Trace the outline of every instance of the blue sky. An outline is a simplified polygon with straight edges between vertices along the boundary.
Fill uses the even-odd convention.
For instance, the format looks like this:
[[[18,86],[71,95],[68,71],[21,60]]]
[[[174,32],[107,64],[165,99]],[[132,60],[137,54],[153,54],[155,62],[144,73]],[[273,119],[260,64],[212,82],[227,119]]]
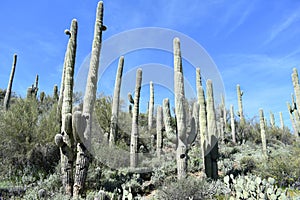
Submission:
[[[172,0],[149,1],[145,0],[107,1],[103,2],[105,7],[104,22],[108,29],[103,34],[103,41],[116,34],[130,29],[146,27],[159,27],[171,29],[182,33],[197,41],[209,54],[217,66],[225,86],[226,101],[227,107],[232,103],[237,110],[236,84],[240,84],[243,91],[244,108],[247,119],[258,115],[259,108],[263,108],[268,119],[270,110],[274,111],[277,124],[279,124],[279,111],[283,112],[286,125],[290,124],[285,101],[290,101],[290,95],[293,90],[291,80],[292,67],[299,68],[300,58],[300,41],[298,37],[300,33],[300,2],[296,0],[265,1],[261,0],[248,1],[218,0],[204,1],[188,0],[184,1]],[[81,0],[77,1],[65,0],[17,1],[2,0],[0,4],[0,65],[1,69],[0,78],[0,88],[6,88],[11,67],[13,54],[18,53],[18,60],[13,89],[18,94],[24,96],[27,88],[33,83],[37,73],[40,77],[40,91],[51,93],[54,84],[60,85],[61,73],[68,37],[64,35],[64,30],[69,28],[72,19],[77,18],[79,27],[75,75],[86,57],[90,53],[93,35],[94,23],[97,0]],[[106,75],[108,82],[99,84],[99,91],[102,86],[107,94],[113,88],[116,66],[116,61],[115,66]],[[131,67],[135,66],[133,61],[127,61],[125,56],[125,70],[130,71]],[[159,63],[160,55],[153,60],[149,59],[144,61]],[[138,55],[128,55],[130,60],[141,56]],[[193,76],[193,72],[187,70],[186,74]],[[160,61],[167,66],[169,61]],[[155,103],[160,104],[160,98]],[[145,87],[144,94],[148,92]]]

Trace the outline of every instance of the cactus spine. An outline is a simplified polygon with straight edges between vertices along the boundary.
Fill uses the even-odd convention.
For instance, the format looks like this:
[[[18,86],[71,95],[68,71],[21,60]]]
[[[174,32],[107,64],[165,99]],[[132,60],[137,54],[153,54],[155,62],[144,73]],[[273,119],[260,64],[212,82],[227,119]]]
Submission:
[[[152,131],[151,130],[153,127],[153,121],[154,105],[154,88],[153,83],[154,82],[150,81],[150,99],[149,103],[148,116],[148,131]]]
[[[75,61],[76,54],[77,40],[77,30],[78,26],[77,24],[77,20],[73,19],[71,25],[69,33],[69,39],[64,62],[65,75],[64,78],[64,89],[62,106],[61,117],[61,134],[57,134],[55,137],[56,144],[60,147],[61,157],[61,166],[62,180],[65,191],[67,195],[72,195],[73,175],[74,151],[73,153],[74,145],[72,127],[72,105],[73,85],[73,81]]]
[[[14,54],[13,56],[13,60],[12,67],[9,80],[5,96],[4,101],[4,109],[7,110],[8,110],[11,96],[12,86],[15,72],[17,60],[17,54]]]
[[[283,131],[284,127],[284,123],[283,116],[282,112],[279,112],[280,120],[280,127]]]
[[[163,140],[162,136],[163,128],[163,111],[161,106],[158,106],[157,109],[157,118],[156,122],[157,121],[156,125],[157,135],[156,148],[157,156],[160,157],[162,152]]]
[[[112,105],[112,113],[110,126],[109,145],[111,146],[115,145],[118,128],[117,124],[118,124],[119,105],[120,99],[120,93],[122,77],[124,62],[124,58],[122,55],[119,60],[118,68],[116,78],[114,92],[113,100]]]
[[[133,168],[137,167],[138,163],[138,142],[139,132],[138,127],[139,107],[140,94],[142,79],[142,69],[139,68],[136,73],[136,79],[135,94],[133,102],[132,101],[132,97],[129,93],[129,96],[130,102],[134,104],[133,108],[132,117],[132,128],[130,146],[130,167]]]
[[[83,135],[83,141],[79,141],[77,144],[77,150],[76,167],[73,196],[77,197],[83,190],[89,164],[89,154],[87,148],[90,143],[92,128],[92,118],[94,106],[96,98],[97,85],[98,77],[98,72],[100,55],[102,40],[102,31],[106,30],[106,28],[103,24],[103,1],[98,2],[94,32],[94,37],[92,46],[92,50],[90,63],[85,92],[83,103],[83,109],[81,114],[79,111],[74,112],[73,116],[74,128],[79,135]],[[83,125],[79,122],[86,120],[85,127],[80,127]]]
[[[234,107],[232,104],[230,107],[230,113],[231,125],[231,129],[232,139],[233,143],[236,143],[236,135],[235,126]]]
[[[186,131],[187,133],[186,124],[186,115],[185,106],[184,83],[184,79],[183,75],[181,55],[180,46],[180,42],[178,38],[173,39],[174,65],[174,81],[175,103],[175,109],[177,125],[177,133],[178,137],[177,154],[176,156],[177,160],[177,171],[178,179],[182,179],[182,178],[186,177],[187,169],[187,144]]]
[[[241,91],[240,86],[238,83],[237,88],[237,93],[238,103],[238,107],[239,109],[238,114],[240,118],[240,122],[242,126],[243,125],[245,124],[245,120],[243,112],[243,108],[242,99],[243,91]]]
[[[267,151],[266,136],[265,126],[265,122],[263,110],[264,109],[260,109],[259,111],[260,117],[260,125],[261,133],[262,147],[263,155],[266,156],[267,156]]]

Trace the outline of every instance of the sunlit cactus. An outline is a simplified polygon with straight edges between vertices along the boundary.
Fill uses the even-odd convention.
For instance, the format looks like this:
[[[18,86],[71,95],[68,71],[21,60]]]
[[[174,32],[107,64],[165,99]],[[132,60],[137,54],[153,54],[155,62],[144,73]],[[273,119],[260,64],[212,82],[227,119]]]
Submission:
[[[238,117],[239,115],[241,125],[244,125],[245,124],[245,120],[243,112],[243,105],[242,101],[243,91],[241,91],[240,86],[241,85],[237,85],[237,91],[238,107]]]
[[[137,167],[138,163],[138,142],[139,132],[138,128],[139,108],[140,94],[142,79],[142,69],[139,68],[136,73],[136,78],[135,93],[133,102],[132,121],[131,137],[130,144],[130,167],[133,168]]]
[[[4,100],[4,109],[7,110],[8,110],[11,96],[12,88],[13,81],[16,67],[17,59],[17,54],[14,54],[13,59],[12,67],[9,80],[5,95]]]
[[[124,62],[124,58],[122,55],[119,60],[118,68],[116,76],[114,92],[113,100],[112,105],[112,113],[110,125],[109,144],[111,146],[113,146],[115,144],[118,130],[118,120],[119,110],[120,94],[122,77]]]
[[[267,157],[267,146],[266,137],[265,122],[264,116],[263,109],[261,109],[259,110],[260,122],[260,130],[261,134],[262,146],[262,151],[264,156]]]
[[[233,143],[236,143],[236,137],[235,122],[234,107],[232,104],[230,107],[230,117],[231,127],[231,131],[232,139]]]

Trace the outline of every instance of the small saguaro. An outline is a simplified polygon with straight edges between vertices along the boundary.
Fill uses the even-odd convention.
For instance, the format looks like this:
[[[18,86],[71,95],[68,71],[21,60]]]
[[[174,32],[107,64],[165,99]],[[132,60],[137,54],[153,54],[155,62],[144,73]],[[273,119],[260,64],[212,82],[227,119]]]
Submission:
[[[236,143],[236,138],[235,123],[234,108],[234,107],[232,104],[230,107],[230,115],[231,129],[232,139],[233,143]]]
[[[243,112],[243,105],[242,101],[243,91],[241,91],[240,86],[238,83],[237,87],[237,91],[238,107],[238,116],[240,117],[240,121],[241,125],[244,125],[245,124],[245,120]]]
[[[7,110],[8,110],[11,96],[12,86],[15,72],[17,60],[17,54],[14,54],[13,59],[12,67],[9,80],[6,92],[4,99],[4,109]]]
[[[267,150],[266,135],[265,124],[265,120],[264,116],[263,109],[261,109],[259,110],[260,122],[260,130],[261,134],[262,146],[262,151],[264,156],[267,156]]]

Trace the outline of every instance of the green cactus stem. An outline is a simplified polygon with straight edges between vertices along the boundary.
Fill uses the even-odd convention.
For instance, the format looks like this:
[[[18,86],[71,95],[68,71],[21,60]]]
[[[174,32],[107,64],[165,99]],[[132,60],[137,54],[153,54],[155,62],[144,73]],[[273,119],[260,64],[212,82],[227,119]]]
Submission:
[[[231,126],[232,142],[235,143],[236,143],[236,138],[235,123],[234,108],[234,107],[232,104],[230,107],[230,118]]]
[[[115,144],[118,130],[118,119],[119,111],[120,93],[122,77],[124,62],[124,58],[122,55],[119,60],[118,68],[116,76],[115,83],[114,93],[112,105],[112,113],[110,127],[109,141],[109,145],[112,146]]]
[[[65,72],[64,79],[64,87],[62,107],[61,114],[61,133],[56,135],[55,139],[56,143],[60,148],[61,156],[61,165],[62,181],[64,188],[66,194],[72,196],[73,188],[73,182],[74,184],[73,175],[74,153],[73,151],[74,147],[74,142],[72,128],[72,107],[73,85],[75,61],[76,54],[77,40],[77,31],[78,27],[76,19],[73,19],[71,25],[69,39],[64,62],[64,68]]]
[[[241,91],[239,83],[237,86],[237,90],[238,106],[239,109],[238,114],[239,118],[240,116],[240,121],[241,125],[245,125],[245,120],[243,112],[243,106],[242,101],[243,91]]]
[[[132,127],[130,145],[130,167],[132,168],[136,168],[138,164],[138,142],[139,132],[138,128],[139,108],[140,94],[142,79],[142,70],[143,69],[139,68],[136,73],[136,82],[135,89],[134,102],[132,115]]]
[[[4,99],[4,109],[7,110],[8,110],[10,102],[12,87],[12,86],[15,72],[17,60],[17,54],[14,54],[13,59],[12,67],[9,80],[7,88]]]
[[[106,28],[103,24],[103,1],[98,2],[94,32],[94,37],[92,46],[92,50],[89,69],[84,97],[83,104],[82,114],[80,115],[79,111],[74,112],[74,118],[76,115],[76,121],[85,121],[83,128],[83,124],[74,124],[77,134],[81,135],[82,140],[77,143],[77,150],[76,165],[75,178],[73,190],[73,196],[76,197],[83,192],[88,169],[89,165],[90,156],[87,147],[91,144],[92,123],[93,113],[96,96],[98,76],[99,63],[102,40],[102,31],[106,30]]]
[[[43,103],[45,98],[45,92],[42,91],[40,94],[40,102]]]
[[[156,127],[157,134],[156,145],[156,152],[158,157],[160,157],[162,152],[163,142],[163,135],[162,137],[163,131],[163,111],[161,106],[158,106],[157,109],[157,117],[156,122],[157,120]]]
[[[262,151],[264,156],[267,157],[267,148],[266,137],[265,122],[264,116],[263,109],[261,109],[259,110],[260,120],[260,129],[261,133],[262,147]]]

